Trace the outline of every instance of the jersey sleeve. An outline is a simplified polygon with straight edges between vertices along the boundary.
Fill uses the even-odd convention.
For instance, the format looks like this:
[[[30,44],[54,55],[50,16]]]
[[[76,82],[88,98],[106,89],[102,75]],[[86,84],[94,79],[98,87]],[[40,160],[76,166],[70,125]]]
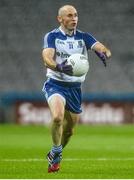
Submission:
[[[85,40],[86,48],[88,49],[92,49],[92,48],[96,43],[97,42],[98,42],[92,35],[88,33],[84,33],[83,36],[84,42]]]
[[[55,37],[53,33],[47,33],[44,37],[44,41],[43,48],[55,48]]]

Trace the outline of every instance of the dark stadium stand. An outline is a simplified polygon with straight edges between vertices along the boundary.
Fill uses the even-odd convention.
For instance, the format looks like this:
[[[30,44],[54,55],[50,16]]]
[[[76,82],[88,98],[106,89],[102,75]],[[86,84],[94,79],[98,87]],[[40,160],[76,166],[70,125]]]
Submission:
[[[41,51],[43,43],[43,37],[46,32],[53,29],[58,25],[56,21],[57,10],[61,5],[68,4],[75,5],[79,13],[79,27],[81,30],[90,32],[99,40],[108,46],[109,46],[112,52],[112,58],[109,62],[107,68],[104,68],[102,64],[92,51],[90,54],[90,70],[83,86],[83,92],[90,93],[94,92],[121,93],[134,91],[134,77],[133,79],[134,71],[134,38],[133,34],[134,30],[134,4],[133,0],[116,0],[83,0],[74,0],[70,1],[54,0],[22,0],[1,0],[0,3],[0,92],[8,92],[12,91],[16,92],[41,92],[43,82],[46,78],[41,55]]]

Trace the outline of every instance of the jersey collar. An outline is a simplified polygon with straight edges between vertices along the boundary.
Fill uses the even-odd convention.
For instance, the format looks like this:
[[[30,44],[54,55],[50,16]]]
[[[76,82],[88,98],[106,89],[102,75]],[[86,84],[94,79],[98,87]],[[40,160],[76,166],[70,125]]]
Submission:
[[[60,25],[59,29],[63,35],[71,37],[75,35],[76,34],[76,30],[74,30],[73,34],[70,36],[64,32],[62,28],[61,27]]]

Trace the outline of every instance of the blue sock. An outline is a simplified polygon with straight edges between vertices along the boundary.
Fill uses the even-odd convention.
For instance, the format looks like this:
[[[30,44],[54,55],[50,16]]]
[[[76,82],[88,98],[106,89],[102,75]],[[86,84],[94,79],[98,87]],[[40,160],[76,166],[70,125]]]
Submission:
[[[58,146],[54,145],[53,146],[50,152],[53,157],[55,154],[59,154],[62,153],[62,145]]]

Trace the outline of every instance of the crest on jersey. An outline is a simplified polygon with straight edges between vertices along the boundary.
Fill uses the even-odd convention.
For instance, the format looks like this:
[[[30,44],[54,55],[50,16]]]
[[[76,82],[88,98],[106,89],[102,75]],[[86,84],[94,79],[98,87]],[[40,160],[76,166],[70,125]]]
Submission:
[[[81,48],[83,47],[82,41],[80,39],[78,42],[78,46],[76,47]]]

